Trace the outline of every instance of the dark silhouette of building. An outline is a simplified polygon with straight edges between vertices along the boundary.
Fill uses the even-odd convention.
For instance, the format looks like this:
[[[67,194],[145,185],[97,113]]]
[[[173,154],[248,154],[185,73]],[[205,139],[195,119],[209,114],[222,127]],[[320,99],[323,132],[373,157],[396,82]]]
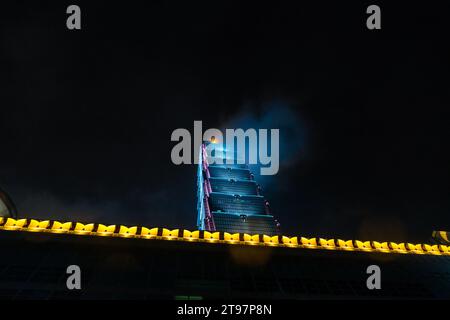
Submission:
[[[450,298],[450,244],[445,240],[449,233],[437,232],[433,233],[439,243],[419,244],[367,241],[260,235],[232,234],[222,232],[192,231],[177,229],[152,228],[80,223],[6,218],[0,217],[0,241],[2,248],[0,263],[0,299],[225,299],[229,298],[298,299],[322,298],[327,299],[380,299],[432,299]],[[67,275],[66,270],[69,265],[77,265],[81,268],[82,290],[68,290],[66,286]],[[366,284],[368,278],[367,267],[375,264],[381,268],[381,290],[369,290]]]

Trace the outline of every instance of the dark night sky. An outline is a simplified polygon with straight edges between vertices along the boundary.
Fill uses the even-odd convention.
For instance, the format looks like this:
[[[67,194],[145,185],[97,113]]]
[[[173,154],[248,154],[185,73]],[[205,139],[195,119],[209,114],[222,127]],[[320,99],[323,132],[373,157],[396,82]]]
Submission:
[[[297,2],[296,6],[274,2],[243,5],[239,2],[217,1],[202,4],[147,1],[147,5],[128,2],[113,4],[76,2],[82,9],[82,31],[67,31],[65,8],[73,2],[49,4],[15,1],[15,5],[2,5],[0,43],[0,130],[2,145],[0,156],[0,184],[14,199],[21,214],[32,217],[144,225],[194,228],[196,215],[195,204],[196,167],[174,165],[170,162],[171,132],[178,127],[193,130],[193,120],[202,120],[206,128],[256,123],[281,128],[282,157],[279,175],[261,180],[266,195],[285,233],[314,236],[392,240],[425,240],[433,229],[450,229],[449,82],[450,68],[446,12],[439,2],[399,2],[395,5],[377,1],[382,10],[382,31],[369,31],[365,26],[367,1]]]

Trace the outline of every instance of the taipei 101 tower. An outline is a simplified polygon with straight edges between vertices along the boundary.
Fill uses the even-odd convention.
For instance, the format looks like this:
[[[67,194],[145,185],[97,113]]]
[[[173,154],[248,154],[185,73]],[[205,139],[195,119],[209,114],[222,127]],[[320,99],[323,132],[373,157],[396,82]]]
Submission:
[[[235,160],[231,165],[224,156],[214,155],[213,159],[209,153],[208,145],[215,142],[214,138],[209,141],[205,141],[201,146],[199,152],[197,187],[197,209],[198,213],[197,224],[199,230],[228,232],[229,233],[279,235],[279,223],[274,218],[270,211],[269,203],[262,194],[262,190],[255,180],[247,164],[237,164]],[[230,152],[225,149],[221,153],[230,156]],[[237,154],[233,152],[235,159]]]

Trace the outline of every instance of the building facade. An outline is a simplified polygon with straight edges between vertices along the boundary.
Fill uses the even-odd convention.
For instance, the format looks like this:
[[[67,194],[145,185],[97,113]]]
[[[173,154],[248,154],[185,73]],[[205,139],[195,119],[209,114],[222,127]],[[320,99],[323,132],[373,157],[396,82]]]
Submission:
[[[228,232],[233,233],[261,234],[272,235],[279,234],[279,224],[270,211],[269,203],[262,194],[262,190],[255,180],[247,164],[237,164],[237,153],[231,153],[234,155],[233,164],[229,164],[222,151],[222,155],[210,155],[207,146],[212,142],[204,142],[200,148],[197,180],[197,193],[198,205],[197,226],[199,230]]]

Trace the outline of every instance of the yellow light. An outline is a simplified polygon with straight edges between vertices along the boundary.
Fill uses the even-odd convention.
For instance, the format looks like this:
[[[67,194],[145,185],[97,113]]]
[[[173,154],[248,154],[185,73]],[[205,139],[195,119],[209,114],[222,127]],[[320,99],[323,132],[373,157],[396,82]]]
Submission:
[[[384,242],[382,243],[375,241],[373,241],[373,245],[374,249],[378,250],[379,251],[385,252],[389,252],[390,250],[388,242]]]
[[[84,224],[77,222],[74,231],[74,233],[79,234],[89,234],[93,231],[94,227],[94,225],[93,223],[89,224]]]
[[[28,231],[35,232],[42,231],[48,228],[50,224],[50,221],[48,220],[43,221],[39,221],[32,219],[29,224],[28,227]]]
[[[258,234],[254,235],[244,234],[244,236],[243,237],[245,242],[259,243],[259,236]]]
[[[365,242],[358,240],[356,240],[355,243],[357,248],[361,250],[370,251],[372,250],[372,247],[370,241],[365,241]]]
[[[292,245],[298,245],[298,239],[299,238],[295,237],[290,238],[286,236],[283,236],[282,239],[283,244],[294,246]]]
[[[279,244],[279,240],[278,236],[274,236],[270,237],[272,236],[263,235],[263,242],[266,244],[273,245],[277,245]]]
[[[25,219],[21,219],[17,220],[12,218],[8,218],[6,221],[6,222],[3,227],[8,230],[13,230],[22,229],[26,223],[28,221]]]
[[[416,244],[407,243],[406,248],[412,252],[418,254],[423,254],[424,252],[421,244]]]
[[[175,229],[173,230],[165,229],[164,227],[162,234],[163,238],[164,237],[170,238],[179,237],[179,229]]]
[[[339,239],[338,240],[338,245],[341,249],[348,250],[354,250],[354,248],[353,241],[351,240],[346,241]]]
[[[440,251],[446,254],[450,254],[450,248],[448,246],[444,245],[439,245],[439,249],[442,250]]]
[[[317,242],[316,238],[306,239],[308,238],[302,237],[301,236],[301,241],[302,245],[309,247],[317,247]]]
[[[146,238],[152,238],[156,237],[158,232],[158,228],[154,228],[150,229],[145,227],[143,227],[141,231],[141,236],[145,237]]]
[[[448,237],[448,233],[444,231],[439,231],[440,238],[441,236],[445,241],[450,242],[449,238]]]
[[[137,228],[136,226],[128,228],[129,227],[123,226],[121,224],[119,231],[119,235],[123,237],[128,237],[135,236],[137,232]]]
[[[397,251],[401,253],[406,253],[407,251],[406,245],[403,243],[398,244],[394,242],[389,242],[389,246],[395,251]]]
[[[112,235],[114,233],[116,226],[117,225],[111,225],[107,226],[102,224],[99,224],[97,230],[97,235],[104,236]]]
[[[58,221],[54,221],[52,227],[51,226],[51,231],[55,233],[64,233],[69,231],[73,223],[69,222],[62,223]]]
[[[200,234],[199,230],[194,231],[192,232],[187,230],[183,230],[183,237],[184,239],[193,240],[198,240],[200,235]]]
[[[235,241],[239,241],[239,238],[240,234],[238,233],[232,234],[225,232],[224,235],[224,240],[227,241],[233,242]]]
[[[414,251],[417,253],[422,253],[424,252],[423,249],[422,245],[420,244],[416,244],[415,247]]]
[[[219,240],[220,238],[220,233],[218,232],[210,233],[212,232],[204,231],[203,239],[208,240]]]
[[[432,245],[424,244],[423,247],[425,250],[426,251],[433,254],[438,255],[442,254],[441,253],[439,249],[438,245]]]
[[[72,226],[72,222],[65,222],[63,223],[58,221],[54,221],[51,230],[51,232],[58,233],[62,233],[67,232],[69,231],[71,226]]]
[[[334,239],[327,240],[327,239],[320,238],[319,240],[320,246],[325,248],[328,249],[335,249],[336,246],[335,245]]]

